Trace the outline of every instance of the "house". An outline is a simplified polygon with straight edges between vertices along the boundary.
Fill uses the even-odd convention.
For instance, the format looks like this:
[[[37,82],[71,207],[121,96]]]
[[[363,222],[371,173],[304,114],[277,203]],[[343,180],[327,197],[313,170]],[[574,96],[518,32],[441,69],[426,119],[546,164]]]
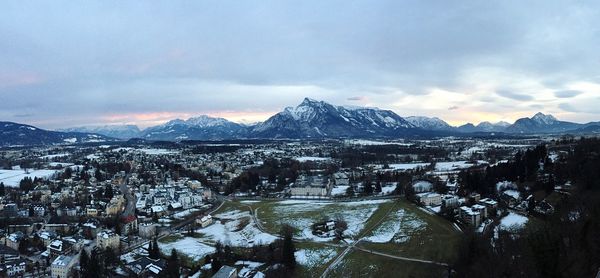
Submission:
[[[459,207],[460,203],[458,196],[454,195],[444,195],[442,198],[442,205],[446,208],[455,208]]]
[[[102,250],[107,250],[105,249],[110,248],[113,250],[118,250],[120,242],[119,236],[115,233],[114,232],[109,230],[105,230],[97,234],[96,241],[97,247]]]
[[[237,278],[238,276],[237,269],[233,267],[227,266],[225,265],[220,268],[219,271],[212,276],[212,278]]]
[[[417,197],[420,203],[426,206],[438,206],[442,204],[442,197],[440,194],[436,193],[422,192],[424,193],[420,193],[416,194]]]
[[[47,250],[49,251],[49,255],[50,259],[53,259],[61,255],[66,255],[70,253],[72,249],[72,244],[66,242],[61,239],[57,239],[53,241],[47,246]]]
[[[147,257],[142,257],[126,264],[125,267],[133,276],[140,277],[159,277],[161,272],[166,267],[166,262],[162,259],[151,259]]]
[[[507,190],[503,192],[502,193],[500,197],[509,207],[513,207],[520,203],[521,201],[520,193],[518,191],[514,190]]]
[[[74,256],[66,256],[63,255],[59,256],[52,262],[51,267],[51,277],[54,278],[64,278],[71,277],[71,271],[74,265],[77,263],[78,259]]]
[[[19,252],[14,249],[8,247],[1,244],[0,245],[0,262],[5,262],[19,259]]]
[[[10,277],[20,276],[24,274],[26,270],[27,262],[25,259],[18,259],[14,260],[5,262],[3,266],[0,263],[0,269],[2,269],[3,268],[7,276]],[[0,273],[2,272],[1,270]]]
[[[196,220],[196,223],[200,225],[203,229],[204,228],[212,224],[213,223],[213,219],[211,215],[206,215],[208,216],[204,216],[199,219]]]
[[[25,238],[25,234],[23,232],[19,231],[16,232],[11,234],[5,239],[5,244],[6,246],[15,250],[18,250],[20,242]]]
[[[153,223],[143,223],[138,226],[138,234],[140,237],[147,238],[151,238],[156,235],[156,227],[157,225]]]
[[[416,181],[412,186],[414,190],[415,193],[418,193],[429,192],[433,190],[433,185],[431,182],[425,181]]]

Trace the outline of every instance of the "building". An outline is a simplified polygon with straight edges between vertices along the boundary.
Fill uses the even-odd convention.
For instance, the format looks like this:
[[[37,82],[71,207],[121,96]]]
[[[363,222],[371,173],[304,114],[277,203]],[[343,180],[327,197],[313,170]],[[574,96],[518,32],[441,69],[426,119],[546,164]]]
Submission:
[[[213,275],[212,278],[237,278],[238,276],[237,269],[233,267],[227,266],[225,265],[220,268],[218,272]]]
[[[477,211],[472,210],[471,208],[466,206],[461,206],[459,212],[459,216],[462,221],[466,223],[476,227],[480,225],[481,221],[481,214]]]
[[[54,260],[51,265],[51,277],[54,278],[64,278],[71,277],[71,271],[73,267],[77,262],[77,258],[74,256],[67,256],[61,255]]]
[[[455,208],[459,207],[460,203],[458,196],[452,195],[444,195],[442,198],[442,205],[446,208]]]
[[[211,215],[206,215],[208,216],[204,216],[199,219],[196,220],[196,223],[200,225],[203,229],[204,228],[212,224],[213,223],[213,219]]]
[[[153,223],[143,223],[138,226],[138,234],[140,237],[147,238],[151,238],[155,236],[156,234],[156,227],[157,225]]]
[[[412,186],[414,190],[415,193],[418,193],[429,192],[433,190],[433,185],[431,182],[425,181],[416,181]]]
[[[418,198],[420,203],[426,206],[438,206],[442,204],[442,196],[437,193],[433,193],[426,192],[422,193],[416,194],[417,198]]]
[[[114,250],[118,250],[120,243],[120,239],[118,235],[112,231],[108,230],[106,230],[97,234],[96,241],[97,247],[102,250],[104,250],[108,248],[110,248]]]
[[[0,269],[3,268],[7,276],[10,277],[20,276],[24,274],[26,270],[27,262],[25,259],[15,259],[17,260],[13,260],[5,262],[3,266],[0,266]],[[1,270],[0,273],[2,272]]]

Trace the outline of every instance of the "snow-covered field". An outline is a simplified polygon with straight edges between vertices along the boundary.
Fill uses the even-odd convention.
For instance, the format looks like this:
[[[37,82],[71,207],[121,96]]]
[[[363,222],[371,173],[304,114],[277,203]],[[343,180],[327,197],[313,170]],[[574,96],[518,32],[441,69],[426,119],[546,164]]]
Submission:
[[[526,223],[528,222],[528,218],[524,216],[511,212],[509,214],[501,219],[499,226],[500,229],[505,230],[510,230],[523,228]]]
[[[302,200],[287,200],[278,202],[273,206],[272,211],[276,218],[270,220],[280,225],[287,224],[291,225],[298,231],[296,234],[298,238],[316,241],[330,241],[334,237],[320,237],[312,234],[311,225],[316,222],[326,219],[333,219],[340,217],[347,222],[348,228],[343,235],[348,236],[355,236],[363,229],[366,222],[382,203],[391,202],[388,200],[373,200],[350,202],[330,202]]]
[[[301,157],[295,157],[294,160],[296,160],[300,162],[315,161],[326,161],[330,160],[330,158],[324,157],[316,157],[308,156],[305,156]]]
[[[170,255],[172,249],[176,249],[177,253],[183,254],[190,258],[195,262],[202,260],[207,254],[215,253],[215,248],[206,244],[202,243],[197,239],[189,237],[184,237],[181,239],[173,242],[165,243],[160,243],[159,241],[159,246],[162,253],[166,255]]]
[[[334,196],[341,196],[346,195],[347,189],[350,187],[348,186],[334,186],[331,191],[331,195]]]
[[[0,182],[4,183],[8,187],[18,187],[21,180],[27,177],[34,179],[35,178],[51,178],[58,170],[30,170],[28,174],[23,170],[0,170]]]
[[[255,245],[268,244],[274,242],[277,238],[276,236],[266,233],[261,232],[256,225],[248,211],[234,210],[212,216],[215,218],[215,223],[205,228],[195,230],[200,234],[202,239],[211,242],[219,242],[233,246],[243,247],[247,247]],[[246,224],[243,223],[247,220]]]
[[[390,169],[389,170],[403,171],[412,170],[419,168],[427,167],[430,163],[401,163],[399,164],[389,164]]]
[[[426,228],[427,224],[415,214],[402,209],[388,215],[383,223],[371,232],[369,236],[364,238],[363,240],[376,243],[389,243],[387,242],[402,243],[408,241],[412,235]]]
[[[139,149],[139,151],[149,155],[162,155],[175,154],[179,153],[178,151],[174,151],[165,149]]]
[[[467,161],[452,161],[450,162],[437,162],[435,166],[435,171],[452,171],[469,168],[474,166],[476,165]],[[482,161],[478,161],[479,164],[487,163],[488,162]]]
[[[338,253],[336,249],[330,248],[322,248],[320,249],[301,249],[295,252],[295,257],[298,264],[311,268],[323,265],[332,260]]]

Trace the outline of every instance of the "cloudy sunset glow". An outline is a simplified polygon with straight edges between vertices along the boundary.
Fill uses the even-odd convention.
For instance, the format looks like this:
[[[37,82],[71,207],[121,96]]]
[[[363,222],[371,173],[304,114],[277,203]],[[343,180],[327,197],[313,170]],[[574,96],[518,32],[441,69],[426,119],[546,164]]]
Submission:
[[[145,127],[175,119],[201,115],[216,116],[243,123],[262,121],[286,107],[298,105],[305,96],[339,105],[366,106],[392,110],[401,116],[419,115],[440,118],[454,125],[484,121],[512,121],[542,111],[565,121],[584,122],[600,120],[600,60],[597,49],[600,44],[600,7],[594,2],[565,3],[492,1],[465,1],[450,3],[435,1],[305,1],[299,2],[261,1],[209,2],[201,1],[170,3],[90,1],[80,3],[53,1],[15,2],[0,3],[0,116],[2,120],[27,123],[50,129],[84,125],[133,124]]]

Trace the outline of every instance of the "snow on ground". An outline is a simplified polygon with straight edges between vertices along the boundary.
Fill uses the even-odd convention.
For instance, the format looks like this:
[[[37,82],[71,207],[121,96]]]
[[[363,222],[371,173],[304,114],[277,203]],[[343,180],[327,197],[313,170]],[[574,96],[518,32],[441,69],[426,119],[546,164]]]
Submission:
[[[49,165],[47,166],[54,167],[64,167],[71,166],[75,165],[73,163],[59,162],[51,162],[47,164]]]
[[[325,161],[330,160],[330,158],[324,157],[316,157],[308,156],[305,156],[301,157],[295,157],[294,160],[296,160],[300,162],[315,161]]]
[[[173,214],[173,217],[177,219],[184,219],[188,216],[195,212],[199,211],[199,209],[189,209]]]
[[[69,156],[71,154],[67,153],[61,153],[59,154],[54,154],[42,156],[39,158],[44,159],[51,159],[49,160],[56,158]]]
[[[273,208],[273,213],[279,217],[273,220],[278,222],[278,224],[289,224],[298,230],[297,236],[301,239],[309,239],[315,241],[330,241],[334,237],[320,237],[312,234],[311,224],[312,224],[325,218],[334,219],[338,216],[342,217],[348,224],[348,228],[344,233],[345,237],[357,235],[363,228],[366,222],[382,203],[390,202],[387,200],[370,200],[350,202],[329,202],[301,200],[286,200],[278,202]]]
[[[413,170],[419,168],[427,167],[431,163],[402,163],[400,164],[389,164],[390,170],[404,171],[409,170]]]
[[[243,200],[245,201],[240,201],[240,203],[245,204],[250,204],[259,203],[262,201],[254,200]]]
[[[371,140],[345,140],[345,144],[356,145],[395,145],[406,146],[410,146],[412,145],[411,143],[397,142],[376,141]]]
[[[477,161],[477,164],[469,162],[470,161],[453,161],[449,162],[436,162],[435,169],[435,171],[441,172],[450,171],[455,171],[457,170],[469,168],[477,165],[478,164],[486,164],[489,162],[483,161]]]
[[[334,186],[331,191],[331,196],[341,196],[346,195],[347,189],[350,187],[348,186]]]
[[[383,223],[370,233],[370,236],[363,238],[363,240],[376,243],[385,243],[389,242],[402,243],[408,241],[412,235],[421,231],[426,228],[427,224],[419,218],[416,214],[401,209],[393,213],[388,215]]]
[[[518,191],[514,190],[507,190],[503,192],[505,194],[514,198],[515,199],[519,199],[520,195],[520,193]]]
[[[202,243],[197,239],[189,237],[185,237],[181,239],[174,242],[164,243],[158,243],[162,253],[166,255],[170,255],[172,249],[176,249],[179,254],[183,254],[190,258],[195,262],[202,260],[207,254],[215,253],[215,248],[211,246]]]
[[[499,193],[500,192],[504,190],[511,189],[515,190],[517,189],[517,185],[513,182],[509,181],[501,181],[496,184],[496,189]]]
[[[178,151],[174,151],[165,149],[139,149],[139,151],[149,155],[160,155],[175,154],[179,153]]]
[[[500,229],[505,230],[521,229],[528,221],[528,218],[524,216],[511,212],[508,215],[502,218],[499,225]]]
[[[303,249],[299,250],[294,253],[297,263],[304,266],[311,268],[323,265],[333,259],[337,254],[337,250],[330,248],[323,248],[319,249]]]
[[[221,242],[232,246],[247,247],[255,245],[268,244],[273,242],[278,238],[270,234],[261,232],[256,225],[248,211],[233,210],[213,216],[215,219],[215,223],[207,227],[196,230],[198,233],[202,234],[202,238],[214,242]],[[249,221],[244,225],[243,221]]]
[[[382,185],[381,191],[382,189],[381,194],[384,195],[388,195],[392,193],[396,190],[397,186],[397,183],[392,183],[394,184],[387,184],[383,186]]]
[[[27,173],[23,170],[0,170],[0,182],[4,183],[8,187],[18,187],[21,180],[27,177],[32,179],[36,178],[43,178],[47,179],[52,177],[58,170],[31,170]]]

